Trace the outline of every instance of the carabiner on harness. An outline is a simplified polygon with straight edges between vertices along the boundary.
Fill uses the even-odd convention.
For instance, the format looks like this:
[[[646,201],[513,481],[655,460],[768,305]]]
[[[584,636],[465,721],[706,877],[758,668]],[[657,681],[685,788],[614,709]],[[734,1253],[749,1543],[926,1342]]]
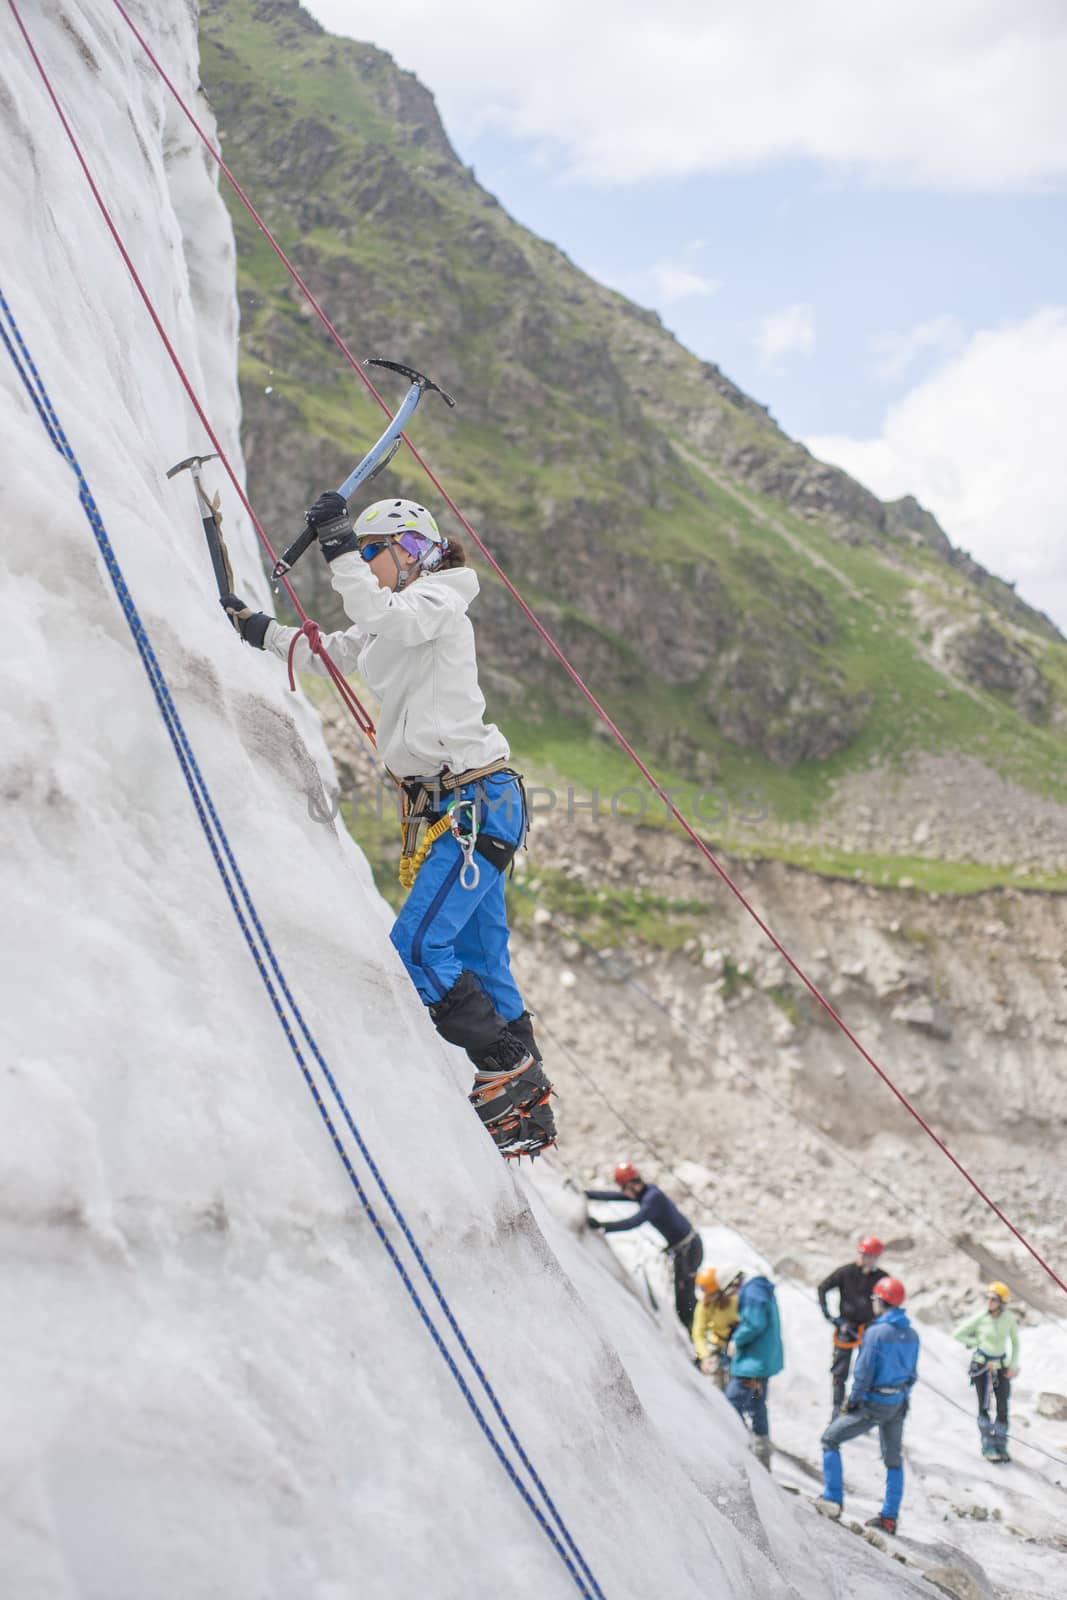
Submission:
[[[460,887],[471,892],[477,887],[480,879],[479,865],[474,858],[478,832],[478,808],[476,799],[463,800],[456,799],[449,808],[449,818],[451,831],[462,853],[463,861],[459,877]],[[465,807],[469,813],[468,832],[461,832],[460,814]]]

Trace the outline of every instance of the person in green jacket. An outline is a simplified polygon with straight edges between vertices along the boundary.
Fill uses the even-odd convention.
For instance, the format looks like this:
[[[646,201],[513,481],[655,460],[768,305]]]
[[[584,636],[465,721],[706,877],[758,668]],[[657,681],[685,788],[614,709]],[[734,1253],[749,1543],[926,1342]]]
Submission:
[[[1008,1462],[1010,1458],[1007,1448],[1010,1387],[1019,1370],[1019,1332],[1017,1320],[1008,1306],[1010,1295],[1007,1285],[998,1281],[988,1285],[986,1308],[963,1322],[954,1331],[954,1337],[974,1352],[969,1369],[970,1380],[975,1385],[978,1409],[978,1422],[983,1458],[993,1462]],[[995,1422],[990,1416],[995,1401]]]

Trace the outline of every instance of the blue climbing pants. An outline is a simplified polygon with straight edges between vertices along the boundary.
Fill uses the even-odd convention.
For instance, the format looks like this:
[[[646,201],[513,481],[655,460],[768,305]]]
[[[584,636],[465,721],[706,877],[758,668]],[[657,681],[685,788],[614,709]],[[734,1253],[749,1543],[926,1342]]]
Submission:
[[[754,1436],[768,1436],[769,1426],[767,1407],[767,1388],[769,1379],[743,1379],[731,1376],[725,1390],[725,1397],[734,1407],[742,1418],[751,1421]]]
[[[477,851],[470,859],[478,866],[478,886],[464,889],[460,881],[464,853],[450,831],[435,841],[391,932],[391,939],[425,1005],[443,999],[465,969],[473,974],[503,1020],[513,1021],[526,1009],[511,974],[503,872]],[[526,819],[520,785],[515,776],[499,772],[455,791],[464,832],[468,818],[467,801],[477,805],[479,833],[520,845],[525,834]]]
[[[903,1493],[904,1477],[902,1458],[902,1438],[908,1400],[902,1399],[891,1406],[864,1404],[857,1411],[842,1413],[833,1419],[822,1435],[824,1488],[823,1497],[840,1505],[844,1498],[840,1445],[875,1428],[879,1429],[881,1453],[886,1469],[886,1488],[881,1514],[888,1517],[897,1517]]]

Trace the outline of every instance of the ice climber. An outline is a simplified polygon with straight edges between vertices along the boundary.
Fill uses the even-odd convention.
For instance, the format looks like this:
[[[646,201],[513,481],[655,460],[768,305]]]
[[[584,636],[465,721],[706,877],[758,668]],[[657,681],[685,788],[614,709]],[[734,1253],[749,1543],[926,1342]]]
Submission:
[[[632,1162],[623,1162],[616,1166],[613,1174],[618,1190],[585,1190],[585,1198],[597,1201],[634,1202],[638,1208],[633,1214],[613,1222],[603,1223],[592,1217],[587,1218],[589,1227],[611,1233],[629,1230],[647,1222],[657,1229],[666,1241],[666,1251],[673,1259],[676,1313],[690,1336],[696,1301],[694,1278],[703,1258],[703,1246],[699,1235],[672,1201],[655,1185],[646,1183]]]
[[[983,1458],[995,1462],[1008,1462],[1010,1458],[1007,1448],[1011,1381],[1018,1375],[1020,1346],[1018,1323],[1008,1304],[1010,1293],[1005,1283],[997,1281],[987,1285],[986,1308],[964,1321],[954,1331],[954,1337],[974,1352],[968,1373],[977,1395],[978,1421]],[[995,1421],[989,1415],[995,1401]]]
[[[902,1307],[905,1297],[904,1285],[897,1279],[883,1276],[875,1286],[873,1293],[875,1317],[865,1331],[856,1364],[850,1397],[822,1435],[824,1486],[822,1496],[814,1502],[819,1511],[835,1520],[841,1516],[844,1494],[840,1444],[878,1427],[886,1478],[882,1509],[865,1525],[895,1535],[904,1485],[902,1438],[911,1390],[916,1380],[920,1341]]]
[[[771,1453],[767,1399],[769,1380],[784,1369],[784,1357],[779,1315],[774,1285],[764,1275],[750,1278],[741,1277],[738,1298],[739,1321],[727,1349],[731,1370],[724,1394],[743,1420],[751,1423],[754,1453],[763,1465],[769,1466]]]
[[[691,1327],[691,1335],[700,1371],[712,1377],[718,1389],[724,1389],[729,1373],[728,1344],[739,1320],[738,1291],[742,1278],[741,1269],[731,1266],[705,1267],[696,1274],[695,1285],[702,1295],[697,1303]]]
[[[409,500],[381,500],[365,508],[352,525],[345,499],[329,490],[306,512],[352,627],[322,637],[327,652],[343,674],[358,672],[379,699],[378,752],[405,796],[405,857],[415,881],[390,936],[440,1036],[466,1050],[476,1069],[470,1100],[505,1156],[537,1153],[556,1139],[550,1089],[525,1005],[511,973],[503,875],[525,836],[526,810],[520,775],[509,765],[509,745],[497,726],[485,722],[469,608],[480,588],[459,541],[444,537],[428,509]],[[236,595],[222,601],[245,642],[286,659],[297,631],[247,607]],[[326,671],[301,635],[293,652],[296,670]],[[413,848],[422,821],[430,822],[428,854]]]
[[[859,1347],[866,1327],[873,1321],[872,1293],[875,1283],[884,1275],[878,1263],[883,1251],[882,1242],[871,1234],[859,1239],[856,1259],[833,1271],[819,1284],[817,1292],[823,1316],[833,1324],[831,1371],[832,1387],[832,1415],[838,1414],[843,1406],[853,1354]],[[837,1314],[832,1313],[827,1304],[827,1295],[834,1291],[838,1294]]]

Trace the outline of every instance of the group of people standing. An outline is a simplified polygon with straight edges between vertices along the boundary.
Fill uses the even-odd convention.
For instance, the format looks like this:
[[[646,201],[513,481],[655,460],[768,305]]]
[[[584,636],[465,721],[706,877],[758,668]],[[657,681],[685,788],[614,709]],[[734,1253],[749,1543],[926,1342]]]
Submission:
[[[877,1429],[885,1472],[883,1507],[866,1525],[896,1534],[904,1484],[902,1440],[912,1390],[917,1380],[920,1340],[903,1307],[907,1292],[902,1282],[882,1269],[883,1242],[871,1234],[858,1240],[856,1257],[830,1273],[816,1288],[820,1309],[831,1326],[831,1418],[821,1437],[823,1486],[815,1508],[833,1520],[842,1516],[845,1482],[840,1451],[843,1443]],[[676,1313],[691,1338],[696,1365],[709,1376],[752,1430],[754,1454],[766,1465],[771,1455],[767,1401],[768,1383],[785,1365],[775,1287],[765,1275],[749,1275],[733,1264],[703,1266],[703,1247],[698,1233],[658,1186],[645,1182],[631,1162],[615,1168],[616,1190],[586,1190],[587,1200],[634,1202],[634,1213],[606,1224],[590,1216],[590,1227],[618,1233],[648,1222],[660,1231],[673,1258]],[[1010,1389],[1019,1365],[1019,1333],[1007,1286],[999,1281],[988,1284],[985,1308],[956,1327],[953,1336],[974,1352],[968,1374],[976,1390],[980,1441],[985,1460],[1009,1462],[1007,1446]]]

